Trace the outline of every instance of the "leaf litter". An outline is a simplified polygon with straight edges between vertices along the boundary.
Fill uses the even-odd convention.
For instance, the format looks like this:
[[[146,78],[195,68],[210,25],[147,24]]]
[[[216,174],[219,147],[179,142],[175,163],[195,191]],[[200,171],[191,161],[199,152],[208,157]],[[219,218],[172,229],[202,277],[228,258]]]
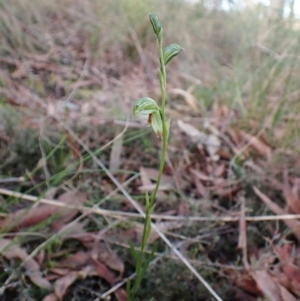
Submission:
[[[89,248],[92,243],[93,247],[88,251],[79,251],[67,259],[62,261],[60,265],[67,268],[63,270],[52,269],[51,272],[55,274],[59,273],[61,276],[54,282],[54,293],[46,296],[43,300],[63,300],[70,287],[76,280],[85,278],[88,276],[98,276],[104,279],[113,286],[118,280],[105,266],[118,271],[121,277],[124,271],[124,264],[110,249],[104,242],[97,241],[95,235],[92,242],[85,243]],[[41,222],[58,212],[58,222],[54,220],[52,230],[56,231],[60,229],[70,221],[78,212],[78,210],[66,208],[61,208],[46,204],[42,204],[31,208],[26,212],[26,217],[24,217],[24,209],[18,211],[5,219],[3,225],[8,225],[9,222],[14,221],[14,228],[29,227]],[[30,258],[26,251],[18,246],[12,241],[3,238],[0,242],[0,250],[3,256],[9,259],[18,258],[24,262],[26,274],[31,280],[37,286],[51,290],[52,286],[48,280],[41,273],[39,264],[35,260]],[[61,195],[58,199],[61,203],[81,205],[85,203],[87,199],[85,194],[77,191],[70,191]],[[69,229],[67,236],[75,232],[81,231],[81,234],[87,234],[82,227],[74,227]],[[115,293],[119,300],[125,300],[125,293],[122,289],[118,289]]]
[[[24,118],[23,123],[34,129],[38,127],[36,121],[38,114],[44,113],[49,119],[66,115],[69,123],[81,122],[87,126],[89,130],[82,130],[81,136],[92,149],[104,144],[108,138],[91,128],[91,124],[96,127],[106,123],[107,115],[110,110],[104,103],[120,96],[123,104],[129,104],[132,98],[138,98],[140,93],[149,90],[147,79],[140,66],[124,66],[121,53],[116,60],[115,53],[106,53],[106,64],[96,61],[88,66],[83,79],[77,80],[84,65],[84,58],[89,57],[87,41],[76,34],[70,34],[68,45],[63,46],[57,45],[51,49],[53,60],[47,55],[25,54],[24,59],[0,56],[0,61],[4,67],[0,77],[5,84],[0,90],[12,107],[33,112],[34,116]],[[244,183],[248,184],[247,179],[237,175],[232,178],[232,159],[247,171],[251,169],[263,181],[274,155],[276,151],[257,129],[254,122],[249,122],[252,128],[243,129],[229,121],[238,119],[237,112],[228,107],[225,102],[217,100],[213,102],[212,113],[208,121],[203,121],[199,111],[199,100],[188,91],[172,87],[171,94],[182,96],[189,111],[193,110],[197,118],[193,120],[185,116],[177,120],[178,128],[183,135],[171,135],[170,138],[177,137],[171,144],[169,149],[170,159],[175,167],[182,170],[181,181],[186,183],[184,192],[188,197],[185,201],[179,193],[170,208],[158,198],[157,212],[161,214],[175,214],[182,211],[194,213],[195,208],[200,210],[195,214],[202,214],[202,209],[207,207],[215,209],[203,213],[212,216],[221,216],[233,210],[233,214],[240,214],[240,249],[249,249],[249,229],[244,216],[252,210],[251,196],[246,197],[245,209],[239,207],[239,190],[246,190]],[[44,255],[40,252],[36,259],[30,259],[25,249],[19,246],[13,240],[1,239],[1,252],[6,259],[18,258],[23,261],[26,274],[36,286],[51,289],[50,278],[54,281],[54,293],[49,294],[44,300],[63,300],[77,280],[81,280],[93,275],[104,279],[112,286],[124,276],[124,263],[104,241],[116,231],[120,242],[132,238],[139,242],[141,223],[132,223],[130,229],[119,229],[109,232],[100,240],[96,233],[87,230],[87,223],[71,225],[68,233],[61,236],[63,241],[74,239],[82,244],[82,250],[72,250],[68,258],[61,259],[58,263],[62,268],[46,268],[45,264],[48,254]],[[235,284],[252,295],[247,300],[256,300],[260,297],[265,297],[271,300],[297,300],[291,293],[299,298],[299,263],[294,256],[299,252],[298,245],[292,243],[300,238],[298,220],[286,220],[285,224],[293,233],[293,237],[287,236],[291,244],[270,243],[270,248],[274,251],[271,255],[271,264],[262,265],[258,268],[250,259],[250,268],[240,273]],[[42,204],[36,206],[20,209],[2,219],[1,228],[17,236],[19,231],[41,223],[53,215],[58,217],[50,225],[49,233],[56,233],[81,213],[77,210]],[[254,192],[270,211],[277,215],[292,213],[299,213],[299,183],[296,176],[288,174],[286,166],[283,184],[276,187],[276,193],[281,195],[282,199],[269,196],[261,186],[254,187]],[[149,191],[153,189],[157,173],[154,156],[145,156],[143,147],[140,154],[138,146],[135,151],[130,150],[134,163],[126,163],[128,167],[140,173],[140,179],[130,186],[131,192],[138,194],[142,191]],[[111,169],[116,171],[126,162],[126,152],[125,139],[114,140],[112,151],[107,156],[107,162]],[[166,163],[160,192],[165,198],[174,199],[171,195],[174,191],[174,176]],[[60,196],[58,200],[63,203],[81,205],[88,203],[89,199],[85,193],[70,191]],[[84,186],[112,190],[105,177],[97,174],[84,182]],[[184,227],[183,223],[158,221],[157,225],[162,231],[178,233]],[[30,70],[41,77],[46,89],[33,88],[34,84],[26,84]],[[251,246],[249,258],[255,253],[259,262],[264,259],[264,249]],[[220,236],[208,240],[207,246],[215,247],[218,240],[225,246],[230,243],[226,235],[225,240]],[[75,87],[80,93],[65,101],[64,93]],[[71,142],[73,158],[77,161],[81,157],[80,149]],[[13,138],[1,129],[0,139],[9,143]],[[127,300],[123,289],[114,292],[119,300]],[[270,171],[273,182],[278,181],[278,171]],[[224,248],[208,249],[207,256],[212,252],[223,252]],[[88,91],[91,101],[83,104],[82,100]],[[218,262],[223,260],[229,265],[233,261],[217,257]],[[234,249],[229,252],[238,254],[236,238]],[[186,203],[187,209],[182,210],[176,207]],[[157,241],[157,235],[151,233],[151,241]],[[154,84],[150,89],[157,93],[157,89]],[[234,279],[231,272],[227,271],[228,277]],[[71,182],[76,186],[81,180],[76,181]],[[119,274],[117,278],[111,270],[115,271]],[[98,91],[92,91],[96,85]],[[275,233],[271,225],[271,234]],[[74,59],[77,63],[69,64]],[[280,262],[276,266],[276,258]],[[45,274],[40,271],[45,268]],[[54,14],[54,19],[59,17]]]
[[[24,249],[20,247],[14,242],[10,240],[6,239],[1,239],[0,242],[0,254],[8,259],[18,258],[19,259],[23,262],[24,262],[24,267],[26,271],[25,275],[29,277],[34,284],[41,288],[48,289],[49,291],[52,287],[52,286],[48,280],[44,277],[42,272],[41,272],[39,264],[34,259],[30,258],[25,249]]]
[[[37,224],[55,215],[60,219],[54,223],[53,222],[53,227],[57,229],[67,222],[71,220],[79,211],[75,209],[66,208],[62,208],[47,204],[37,204],[37,206],[33,206],[29,208],[19,210],[9,215],[3,220],[1,222],[1,227],[6,228],[14,229],[23,228],[29,227]],[[81,192],[75,191],[68,191],[60,196],[57,200],[65,204],[80,205],[84,204],[87,199],[85,194]]]
[[[76,237],[87,247],[89,251],[80,251],[74,254],[66,260],[61,261],[61,265],[66,270],[52,269],[51,273],[57,274],[58,278],[54,283],[54,292],[46,297],[45,300],[62,300],[72,286],[78,279],[82,279],[92,275],[96,275],[113,285],[119,280],[107,269],[117,270],[121,278],[124,271],[124,263],[117,257],[113,253],[104,242],[95,241],[93,237],[86,233],[92,239],[85,242],[84,235],[85,237],[84,228],[79,228],[75,233],[80,236]],[[229,165],[223,162],[214,167],[215,159],[211,157],[215,155],[221,146],[219,139],[219,147],[212,152],[206,148],[208,157],[213,160],[206,162],[205,169],[191,168],[190,173],[198,184],[196,185],[199,193],[207,196],[208,191],[224,196],[224,189],[228,188],[231,194],[236,194],[235,189],[240,187],[240,180],[233,180],[229,178],[228,169]],[[271,276],[268,271],[258,270],[251,271],[250,267],[250,275],[257,286],[256,291],[272,300],[296,300],[288,291],[283,284],[279,284],[277,278],[273,275]],[[141,167],[140,172],[142,186],[150,188],[157,174],[157,169]],[[179,123],[184,132],[191,137],[193,142],[199,143],[199,137],[207,140],[204,132],[200,132],[194,128],[187,126],[183,123]],[[170,231],[181,228],[184,224],[176,222],[161,222],[156,225],[163,231]],[[78,212],[73,210],[66,210],[62,217],[62,221],[57,228],[61,228],[64,224],[73,219]],[[291,199],[291,195],[295,196],[295,188],[292,190],[285,182],[285,196]],[[125,292],[120,289],[115,292],[118,300],[126,300]],[[172,177],[163,174],[163,182],[170,185],[174,185]],[[246,248],[245,241],[241,231],[240,240],[240,248]],[[282,214],[284,211],[277,206],[273,207],[275,214]],[[140,241],[141,234],[138,226],[135,231],[137,236],[134,236]],[[154,242],[158,238],[155,232],[151,236],[150,242]],[[24,222],[20,222],[19,227],[29,226]],[[238,282],[237,285],[247,290],[245,286]],[[86,197],[82,197],[81,205],[86,201]],[[287,221],[290,228],[294,221]],[[263,151],[257,149],[261,156]],[[206,143],[201,142],[201,144],[207,147]],[[244,224],[243,232],[247,231]],[[295,205],[290,205],[291,208],[295,208]],[[288,269],[284,268],[285,274]],[[254,187],[255,192],[260,195]],[[39,221],[32,221],[32,224]],[[64,200],[67,204],[69,200]],[[46,218],[50,214],[45,214]],[[79,235],[83,231],[82,236]],[[72,232],[69,236],[72,237]]]
[[[271,149],[267,145],[240,131],[236,129],[235,136],[229,127],[225,133],[226,137],[231,140],[231,144],[226,144],[229,140],[223,139],[220,130],[214,125],[202,123],[199,128],[203,128],[202,132],[189,123],[178,120],[177,124],[181,131],[190,139],[187,143],[194,143],[197,148],[196,152],[201,153],[202,159],[195,162],[195,155],[190,152],[188,160],[190,165],[185,169],[187,173],[183,179],[187,184],[189,180],[194,182],[197,193],[202,197],[217,196],[237,200],[237,193],[242,187],[242,180],[237,177],[232,179],[229,171],[230,163],[222,158],[222,149],[226,146],[231,156],[239,154],[241,160],[246,160],[250,154],[247,149],[240,153],[246,143],[250,143],[257,155],[269,158],[272,154]],[[85,225],[74,224],[74,229],[70,228],[70,232],[62,236],[64,240],[75,238],[87,249],[74,252],[67,258],[59,262],[61,268],[55,268],[49,269],[49,275],[45,278],[53,281],[54,292],[46,296],[43,300],[62,300],[70,292],[71,288],[77,281],[93,276],[97,276],[105,280],[112,286],[122,279],[124,271],[124,263],[110,248],[105,242],[98,239],[96,233],[86,232]],[[298,296],[297,286],[295,282],[283,281],[284,277],[291,280],[291,275],[296,275],[297,266],[294,270],[283,264],[280,268],[280,273],[273,273],[268,270],[254,270],[251,263],[248,272],[235,282],[237,286],[254,295],[267,297],[271,300],[296,300],[289,291]],[[39,204],[29,209],[22,209],[11,214],[2,221],[2,226],[8,227],[14,224],[10,231],[33,226],[56,214],[60,218],[51,224],[51,231],[58,231],[79,214],[79,210],[66,208],[60,209],[50,205]],[[281,208],[260,191],[254,187],[255,192],[275,214],[283,214],[291,212],[298,213],[298,182],[291,179],[285,174],[283,194],[287,202],[287,208]],[[150,190],[154,188],[157,170],[151,167],[140,167],[140,181],[142,185],[137,186],[137,190]],[[58,201],[68,204],[82,205],[88,202],[87,195],[77,191],[71,191],[59,196]],[[120,241],[131,238],[135,241],[141,241],[141,224],[136,223],[129,231],[118,230],[118,235],[114,237]],[[166,167],[168,174],[164,173],[160,193],[168,194],[175,186],[174,179]],[[177,222],[157,222],[157,227],[164,232],[177,231],[183,227],[185,223]],[[247,227],[245,220],[241,220],[240,249],[247,249],[245,238]],[[298,233],[299,226],[297,221],[285,220],[287,226],[292,229],[296,237],[300,237]],[[126,300],[126,295],[124,289],[119,289],[114,292],[118,300]],[[154,231],[150,236],[150,244],[159,238]],[[117,162],[124,151],[117,145],[118,152],[117,157]],[[119,167],[120,163],[110,163],[115,165],[112,169]],[[248,276],[250,280],[242,282],[242,278]],[[113,162],[113,152],[111,152],[109,161]],[[117,271],[119,276],[115,276],[110,270]],[[112,235],[112,230],[103,239]],[[251,161],[252,166],[256,164],[255,159]],[[40,265],[44,265],[44,260],[40,260]],[[228,272],[229,277],[233,277],[232,273]],[[30,278],[34,284],[36,280]],[[280,261],[284,260],[281,254]]]

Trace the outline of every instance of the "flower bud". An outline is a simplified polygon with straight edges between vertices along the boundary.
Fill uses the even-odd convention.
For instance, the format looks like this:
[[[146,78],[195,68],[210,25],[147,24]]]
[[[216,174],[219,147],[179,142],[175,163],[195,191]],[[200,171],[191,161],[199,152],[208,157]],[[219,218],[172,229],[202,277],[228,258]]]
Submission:
[[[134,116],[143,115],[148,115],[148,125],[153,127],[154,130],[157,136],[161,138],[162,136],[163,130],[161,114],[161,110],[156,102],[156,101],[151,98],[147,97],[143,97],[145,98],[141,98],[136,101],[133,107],[133,114]]]
[[[148,115],[152,113],[161,110],[156,102],[156,101],[151,98],[147,97],[143,97],[145,98],[141,98],[136,101],[133,107],[133,114],[134,116],[143,115]]]
[[[154,31],[157,36],[159,36],[161,34],[162,30],[162,25],[160,20],[159,17],[155,14],[150,13],[149,16],[150,21],[152,25]]]
[[[158,138],[162,138],[163,134],[163,125],[160,113],[158,110],[157,112],[153,112],[150,116],[149,114],[148,123],[150,125],[152,125],[152,127]]]
[[[164,64],[167,65],[167,64],[171,59],[177,55],[183,50],[185,50],[182,47],[177,44],[171,44],[164,48],[163,52],[164,60]]]

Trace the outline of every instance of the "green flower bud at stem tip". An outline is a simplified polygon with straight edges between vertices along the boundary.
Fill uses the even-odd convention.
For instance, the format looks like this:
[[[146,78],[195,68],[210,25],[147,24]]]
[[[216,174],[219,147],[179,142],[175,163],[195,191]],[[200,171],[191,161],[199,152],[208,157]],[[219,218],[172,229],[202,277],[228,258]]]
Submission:
[[[170,60],[177,55],[183,50],[185,50],[182,47],[177,44],[171,44],[164,48],[163,52],[164,60],[164,64],[167,65]]]
[[[159,17],[155,14],[150,13],[149,16],[150,21],[152,25],[154,31],[157,36],[159,36],[161,34],[162,30],[162,25],[160,20]]]

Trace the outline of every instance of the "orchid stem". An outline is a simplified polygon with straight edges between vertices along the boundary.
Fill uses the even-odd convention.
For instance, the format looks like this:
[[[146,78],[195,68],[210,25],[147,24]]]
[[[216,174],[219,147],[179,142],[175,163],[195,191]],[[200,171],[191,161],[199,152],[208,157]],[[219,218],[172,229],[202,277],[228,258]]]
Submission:
[[[155,200],[160,184],[164,166],[167,147],[168,137],[168,132],[166,124],[165,115],[166,90],[166,72],[163,53],[163,41],[162,34],[160,34],[157,38],[157,39],[159,54],[160,65],[159,74],[161,93],[161,116],[163,129],[162,142],[162,149],[161,153],[159,171],[155,188],[151,196],[151,204],[153,204]]]

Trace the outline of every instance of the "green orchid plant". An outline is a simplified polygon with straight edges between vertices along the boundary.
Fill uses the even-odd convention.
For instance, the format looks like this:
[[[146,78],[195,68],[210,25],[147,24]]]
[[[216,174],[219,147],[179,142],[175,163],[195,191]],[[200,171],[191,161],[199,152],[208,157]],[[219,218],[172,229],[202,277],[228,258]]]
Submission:
[[[153,128],[156,134],[159,138],[163,138],[163,121],[162,123],[164,113],[162,109],[158,105],[155,100],[149,97],[145,97],[137,100],[133,107],[133,116],[144,115],[148,115],[148,126],[152,125]],[[162,95],[162,108],[166,107],[165,106],[165,89],[166,81],[163,75],[165,72],[164,68],[171,59],[180,53],[183,49],[177,44],[171,44],[163,50],[163,67],[160,68],[159,73],[159,77],[161,85]],[[169,130],[170,120],[166,124],[167,130]],[[154,15],[150,13],[150,20],[152,15]],[[159,45],[163,43],[158,43]],[[156,15],[153,16],[157,17]]]
[[[140,248],[140,252],[136,251],[130,242],[131,252],[136,261],[136,275],[132,288],[129,280],[127,283],[127,296],[129,301],[133,300],[140,286],[142,280],[145,275],[156,248],[154,247],[150,255],[146,259],[145,249],[151,230],[151,215],[154,209],[155,200],[159,187],[164,167],[170,126],[170,120],[166,121],[165,113],[166,91],[166,65],[177,55],[184,49],[177,44],[171,44],[164,48],[163,47],[163,31],[162,24],[158,16],[150,13],[149,18],[157,38],[158,49],[160,65],[158,73],[161,91],[161,106],[159,106],[155,100],[149,97],[140,98],[135,103],[133,107],[133,116],[144,115],[148,115],[148,125],[152,127],[157,136],[162,139],[162,146],[158,176],[155,188],[150,197],[146,192],[146,212],[142,242]]]

